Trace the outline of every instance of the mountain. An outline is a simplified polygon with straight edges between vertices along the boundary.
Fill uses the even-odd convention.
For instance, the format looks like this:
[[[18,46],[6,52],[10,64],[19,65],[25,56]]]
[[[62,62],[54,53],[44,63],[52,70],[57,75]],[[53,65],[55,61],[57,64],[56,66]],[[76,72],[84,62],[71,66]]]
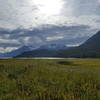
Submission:
[[[72,49],[62,51],[57,54],[58,57],[71,57],[86,58],[99,58],[100,56],[100,31],[98,32],[86,41],[86,42],[79,46],[74,48],[70,48]]]
[[[51,50],[63,50],[69,48],[67,46],[58,44],[48,44],[40,46],[39,50],[40,49]]]
[[[30,51],[26,52],[23,53],[17,56],[18,57],[62,57],[66,58],[70,57],[68,58],[74,58],[72,57],[77,58],[100,58],[100,31],[98,32],[86,41],[86,42],[79,46],[75,47],[67,48],[66,46],[66,48],[63,46],[58,45],[54,44],[41,46],[41,47],[35,50]]]
[[[58,52],[62,50],[66,50],[70,47],[66,47],[65,45],[53,44],[45,44],[47,45],[43,45],[41,46],[37,49],[31,51],[25,52],[17,56],[18,57],[55,57],[55,54],[56,56]]]
[[[31,46],[24,46],[16,50],[14,50],[12,51],[7,53],[1,54],[0,55],[1,58],[10,58],[18,55],[24,52],[28,51],[33,50],[33,47]]]
[[[57,51],[52,50],[40,49],[42,50],[38,49],[37,50],[29,51],[30,52],[25,52],[20,55],[16,56],[19,58],[20,57],[56,57],[53,55],[57,55]]]

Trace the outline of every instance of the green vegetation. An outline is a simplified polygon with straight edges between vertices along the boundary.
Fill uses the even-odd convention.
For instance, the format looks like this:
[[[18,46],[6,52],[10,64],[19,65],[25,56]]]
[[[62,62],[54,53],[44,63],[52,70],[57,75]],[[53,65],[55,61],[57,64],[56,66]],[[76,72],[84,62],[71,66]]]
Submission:
[[[0,63],[0,100],[100,100],[100,59],[68,59],[62,60],[64,59],[54,60],[42,60],[36,59],[38,60],[28,59],[12,59],[2,60],[1,58]]]

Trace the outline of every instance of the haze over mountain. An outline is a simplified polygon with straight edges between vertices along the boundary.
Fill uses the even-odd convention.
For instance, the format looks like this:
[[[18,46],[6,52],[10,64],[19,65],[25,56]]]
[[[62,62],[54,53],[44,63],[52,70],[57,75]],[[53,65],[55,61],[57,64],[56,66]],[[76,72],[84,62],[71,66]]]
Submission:
[[[16,57],[16,56],[21,54],[25,52],[29,52],[32,51],[32,50],[37,52],[38,50],[38,52],[41,56],[44,56],[47,51],[51,52],[53,52],[51,53],[56,52],[60,50],[65,50],[69,48],[70,47],[64,46],[66,45],[52,44],[46,44],[44,45],[35,47],[31,46],[24,46],[10,52],[6,53],[1,53],[0,56],[2,58],[9,58]],[[41,51],[45,52],[41,54],[41,52]],[[46,56],[48,54],[47,52]],[[51,54],[50,52],[49,54]],[[35,52],[35,54],[36,54],[36,53]],[[29,54],[29,56],[30,56],[30,55]],[[31,56],[32,56],[32,55],[31,54]],[[40,53],[39,53],[39,52],[40,52]]]
[[[43,45],[41,46],[37,49],[29,51],[22,53],[19,55],[16,56],[19,57],[54,57],[56,55],[58,55],[56,54],[60,51],[69,49],[71,47],[64,46],[66,45],[52,44],[46,44],[48,45]]]
[[[47,45],[43,45],[39,47],[40,50],[44,50],[42,49],[47,50],[64,50],[70,48],[65,45],[61,44],[45,44]]]
[[[72,57],[85,58],[89,58],[87,57],[92,58],[99,58],[100,56],[100,31],[98,32],[96,33],[98,34],[96,34],[87,40],[86,42],[79,46],[68,50],[62,51],[57,55],[60,57]]]
[[[17,56],[18,57],[72,57],[85,58],[89,57],[91,58],[95,57],[94,58],[96,57],[100,57],[100,30],[99,32],[87,40],[86,42],[79,46],[71,48],[66,48],[65,50],[63,49],[54,50],[50,48],[51,49],[42,48],[44,49],[39,49],[31,51],[30,51],[23,53],[22,54]]]
[[[32,51],[30,50],[36,49],[30,46],[22,46],[24,47],[20,47],[20,48],[7,53],[4,53],[0,54],[0,58],[11,58],[20,54],[27,51]]]
[[[62,26],[48,25],[44,26],[46,25],[39,27],[40,28],[24,29],[20,29],[20,28],[13,30],[4,29],[0,29],[0,53],[6,53],[19,48],[20,47],[21,47],[25,45],[38,47],[46,44],[53,44],[68,45],[72,46],[74,45],[78,45],[82,43],[87,39],[93,34],[95,34],[90,29],[90,27],[84,25],[72,26]],[[88,33],[90,34],[87,34]]]

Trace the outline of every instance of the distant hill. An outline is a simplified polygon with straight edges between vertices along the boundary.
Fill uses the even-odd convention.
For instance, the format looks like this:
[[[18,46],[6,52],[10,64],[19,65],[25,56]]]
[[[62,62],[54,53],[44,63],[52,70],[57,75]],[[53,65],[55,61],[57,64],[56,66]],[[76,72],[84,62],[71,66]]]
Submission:
[[[47,44],[45,45],[40,46],[39,50],[40,49],[51,50],[64,50],[70,48],[64,45],[58,44]]]
[[[100,31],[98,32],[93,36],[86,41],[86,42],[79,46],[74,48],[68,49],[70,50],[65,50],[58,53],[57,56],[62,57],[71,57],[86,58],[99,58],[100,56]]]
[[[25,52],[17,56],[18,57],[54,57],[54,55],[57,55],[57,51],[53,50],[49,50],[43,49],[39,50],[41,49],[36,49],[38,50],[28,51],[30,52]]]
[[[55,55],[57,55],[59,51],[64,50],[66,50],[70,48],[65,46],[65,45],[51,44],[46,44],[48,45],[43,45],[38,48],[38,49],[26,52],[23,53],[17,56],[18,57],[55,57]]]
[[[10,58],[18,55],[24,52],[29,51],[33,49],[31,46],[24,46],[22,47],[17,49],[7,53],[1,54],[0,53],[0,58]]]
[[[17,56],[18,57],[59,57],[70,58],[74,58],[72,57],[77,58],[100,58],[100,31],[98,32],[86,41],[86,42],[79,46],[75,47],[67,48],[66,46],[66,48],[63,46],[59,46],[54,44],[41,46],[41,47],[35,50],[30,51],[26,52],[23,53]]]

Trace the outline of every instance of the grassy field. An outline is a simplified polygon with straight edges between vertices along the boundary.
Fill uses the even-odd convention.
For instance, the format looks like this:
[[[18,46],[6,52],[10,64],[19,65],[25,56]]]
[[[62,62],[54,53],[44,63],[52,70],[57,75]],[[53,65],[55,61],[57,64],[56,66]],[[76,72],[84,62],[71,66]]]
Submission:
[[[0,100],[100,100],[100,59],[78,59],[52,60],[42,60],[36,59],[38,60],[28,59],[14,59],[2,60],[1,58],[0,63]]]

